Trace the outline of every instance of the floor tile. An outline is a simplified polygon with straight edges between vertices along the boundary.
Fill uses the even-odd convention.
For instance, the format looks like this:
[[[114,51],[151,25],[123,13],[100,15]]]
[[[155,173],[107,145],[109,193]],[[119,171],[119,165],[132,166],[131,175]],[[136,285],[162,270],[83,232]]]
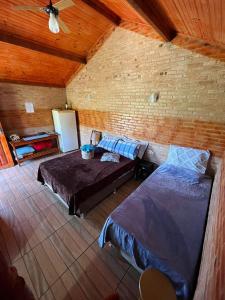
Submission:
[[[50,288],[40,299],[41,300],[55,300],[55,298]]]
[[[69,294],[65,286],[64,285],[64,284],[60,277],[52,286],[51,289],[52,293],[54,296],[56,300],[72,300],[72,299]]]
[[[74,262],[70,268],[70,270],[74,277],[81,287],[86,296],[89,300],[95,299],[96,300],[102,300],[103,297],[102,296],[98,291],[98,290],[92,281],[86,274],[83,270],[79,263],[77,261],[75,262]]]
[[[75,279],[69,269],[62,275],[61,279],[68,293],[71,298],[71,299],[75,300],[79,299],[80,300],[86,300],[87,298],[85,294],[81,288],[79,284]]]
[[[30,251],[30,252],[24,255],[23,258],[28,272],[33,286],[38,297],[40,297],[47,291],[49,287],[47,282],[39,265],[32,251]]]
[[[94,261],[90,260],[86,254],[84,252],[77,260],[78,262],[81,266],[83,270],[83,271],[86,275],[92,282],[95,286],[98,291],[102,296],[102,297],[106,297],[112,293],[113,291],[113,289],[108,282],[105,277],[96,267]]]
[[[37,295],[32,282],[31,280],[25,264],[23,259],[22,258],[18,260],[13,264],[17,269],[18,275],[23,277],[26,283],[26,284],[31,291],[34,297],[37,299]]]
[[[68,232],[64,227],[61,227],[57,232],[57,233],[59,237],[67,248],[68,249],[69,249],[75,259],[76,259],[82,254],[82,250],[80,246],[73,240],[71,236]]]
[[[32,250],[38,263],[47,282],[50,287],[55,281],[56,281],[59,276],[56,271],[55,267],[50,259],[43,246],[43,243],[41,243]]]
[[[20,258],[21,258],[21,254],[20,249],[17,242],[13,229],[10,227],[5,223],[3,224],[1,221],[1,226],[0,230],[6,246],[10,259],[11,262],[14,262]]]
[[[68,249],[66,246],[63,242],[61,238],[60,237],[56,231],[50,238],[51,241],[58,253],[61,257],[61,258],[67,267],[71,266],[75,259],[72,254],[70,250],[70,246]]]
[[[116,194],[112,194],[88,213],[84,219],[68,215],[68,207],[47,187],[36,181],[39,163],[53,157],[45,157],[38,160],[28,161],[20,167],[18,166],[0,171],[0,249],[8,263],[13,265],[17,268],[19,275],[23,276],[28,286],[34,295],[35,299],[48,300],[102,300],[117,290],[121,300],[128,300],[138,299],[138,287],[139,275],[118,253],[114,248],[107,246],[103,249],[99,248],[97,240],[101,229],[109,213],[118,205],[137,187],[138,183],[132,180],[121,187]]]

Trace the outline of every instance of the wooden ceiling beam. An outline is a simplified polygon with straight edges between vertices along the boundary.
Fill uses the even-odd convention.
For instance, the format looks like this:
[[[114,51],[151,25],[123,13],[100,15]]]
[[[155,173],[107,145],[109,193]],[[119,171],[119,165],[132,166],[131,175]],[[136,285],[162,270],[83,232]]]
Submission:
[[[176,36],[176,32],[173,26],[165,13],[159,5],[155,0],[148,1],[146,0],[127,0],[127,1],[133,9],[135,9],[138,14],[143,18],[143,20],[147,21],[164,40],[165,41],[170,41]]]
[[[87,64],[86,57],[85,57],[66,51],[49,47],[45,45],[39,44],[32,41],[26,40],[22,38],[15,36],[12,35],[8,33],[0,31],[0,41],[3,42],[32,50],[54,56],[59,58],[68,60],[76,62],[83,64]]]
[[[189,50],[193,52],[199,53],[205,56],[209,57],[225,62],[225,44],[212,41],[204,40],[184,34],[178,33],[176,37],[172,40],[172,43],[179,47]]]
[[[118,26],[120,24],[121,20],[121,18],[110,9],[103,3],[97,0],[81,0],[89,6],[96,10],[96,11],[102,15],[110,21],[115,25]]]
[[[61,84],[55,83],[49,83],[36,81],[30,80],[16,79],[12,79],[0,78],[0,83],[8,83],[24,85],[29,85],[36,86],[49,87],[64,88],[67,86],[63,83]]]

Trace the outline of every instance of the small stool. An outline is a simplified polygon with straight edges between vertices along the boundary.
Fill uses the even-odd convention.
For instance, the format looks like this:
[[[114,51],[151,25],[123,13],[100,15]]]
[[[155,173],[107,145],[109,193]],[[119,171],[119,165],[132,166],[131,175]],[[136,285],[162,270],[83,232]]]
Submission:
[[[159,271],[155,269],[146,269],[142,274],[140,278],[139,284],[140,298],[142,300],[176,300],[176,295],[175,290],[172,285],[169,279]]]

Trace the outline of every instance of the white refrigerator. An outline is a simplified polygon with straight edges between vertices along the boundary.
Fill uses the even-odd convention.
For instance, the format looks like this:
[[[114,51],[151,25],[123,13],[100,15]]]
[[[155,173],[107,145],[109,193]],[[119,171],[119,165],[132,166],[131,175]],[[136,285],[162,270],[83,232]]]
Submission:
[[[60,149],[62,152],[66,152],[78,149],[79,147],[78,142],[77,129],[75,111],[71,110],[65,110],[53,109],[52,112],[55,130],[59,135],[59,141]]]

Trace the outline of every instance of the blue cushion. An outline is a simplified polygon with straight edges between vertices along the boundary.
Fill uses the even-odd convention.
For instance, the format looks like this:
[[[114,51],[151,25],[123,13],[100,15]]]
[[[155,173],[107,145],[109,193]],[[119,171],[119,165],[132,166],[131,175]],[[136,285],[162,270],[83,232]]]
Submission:
[[[170,147],[168,157],[166,163],[179,167],[191,170],[201,174],[205,174],[210,154],[210,152],[206,150],[202,150],[184,147],[182,147],[174,145],[170,145]]]
[[[98,144],[97,146],[109,151],[113,152],[115,147],[118,140],[119,139],[115,139],[111,138],[112,139],[103,138]]]
[[[119,140],[116,145],[114,151],[114,152],[131,159],[133,160],[136,159],[136,158],[138,154],[139,146],[138,144],[134,142],[130,142],[126,141],[126,142],[122,140]]]
[[[32,153],[35,152],[34,148],[30,146],[25,146],[23,147],[17,148],[16,151],[17,155],[21,157],[22,156],[26,154]]]

